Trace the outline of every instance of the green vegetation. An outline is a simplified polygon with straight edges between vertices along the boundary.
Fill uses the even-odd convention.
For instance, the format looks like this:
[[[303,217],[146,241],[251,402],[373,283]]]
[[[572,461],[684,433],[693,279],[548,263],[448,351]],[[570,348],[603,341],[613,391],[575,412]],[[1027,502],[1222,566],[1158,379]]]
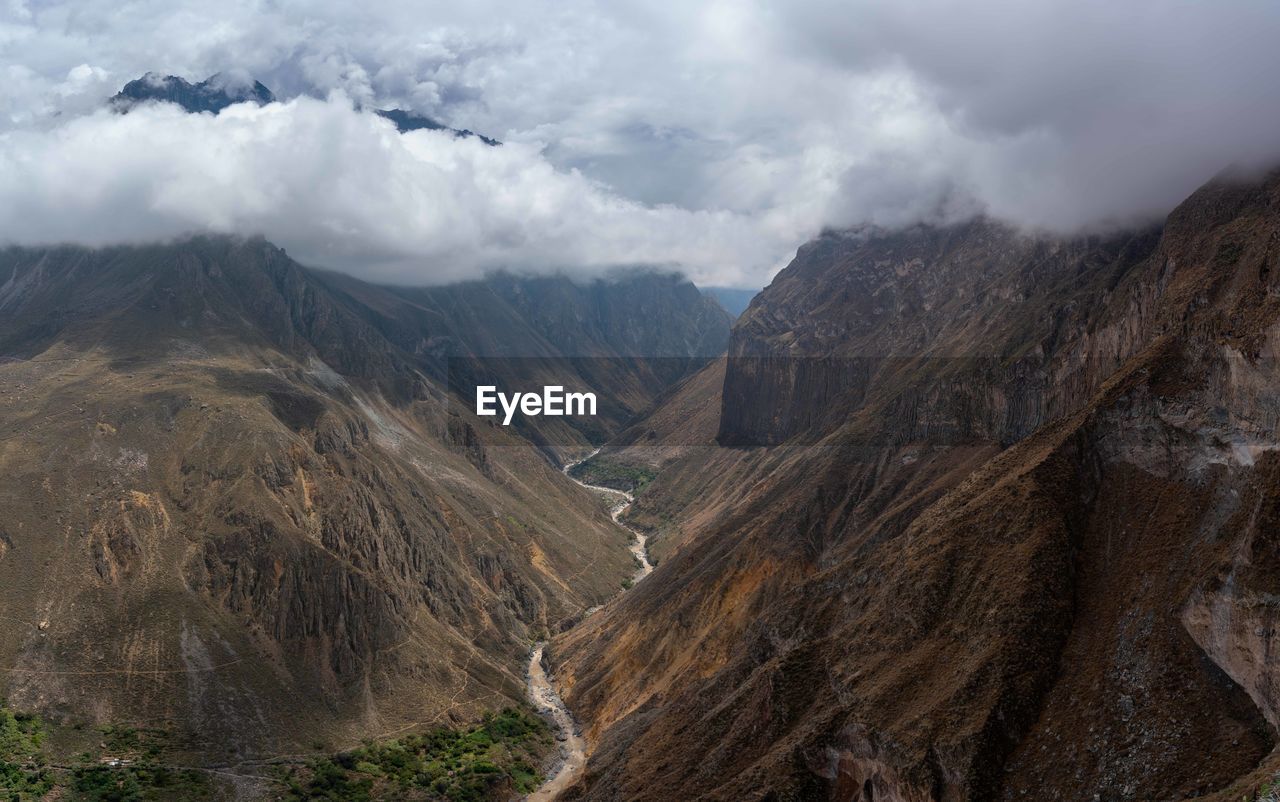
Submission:
[[[572,468],[569,474],[583,482],[638,494],[656,477],[656,472],[647,467],[622,464],[599,457],[595,457]]]
[[[87,753],[79,756],[78,764],[71,769],[70,798],[87,802],[127,802],[170,799],[199,800],[212,798],[213,790],[207,774],[195,769],[179,769],[165,764],[168,736],[163,730],[108,726],[99,729],[101,736],[101,754],[96,757]]]
[[[498,714],[486,716],[482,723],[466,730],[439,729],[386,742],[370,743],[349,752],[313,761],[305,770],[290,769],[283,778],[288,788],[287,800],[368,800],[383,798],[438,800],[457,802],[506,798],[513,792],[526,793],[535,789],[542,780],[534,766],[552,742],[547,725],[531,712],[510,707]]]
[[[437,800],[444,802],[501,799],[536,789],[542,779],[535,768],[554,743],[547,725],[531,711],[511,708],[485,717],[479,725],[459,730],[442,728],[386,742],[369,742],[354,750],[285,769],[276,778],[289,800]],[[109,727],[98,728],[94,747],[60,763],[51,762],[46,752],[48,731],[39,717],[10,710],[0,699],[0,802],[35,802],[51,794],[71,802],[150,802],[162,800],[210,800],[217,796],[212,774],[204,770],[173,765],[168,734],[162,730]]]
[[[0,699],[0,790],[11,800],[39,799],[53,789],[54,783],[52,772],[48,767],[43,754],[44,730],[43,725],[38,716],[12,712]]]
[[[1259,788],[1253,798],[1255,802],[1280,802],[1280,774],[1277,774]]]
[[[86,765],[72,769],[71,799],[87,802],[126,802],[169,799],[200,800],[213,798],[213,791],[207,775],[202,771],[190,769],[174,770],[154,760],[135,764],[117,765]]]
[[[1214,258],[1214,262],[1217,267],[1224,268],[1230,267],[1238,263],[1243,253],[1244,249],[1242,244],[1235,241],[1228,240],[1220,243]]]
[[[505,517],[506,522],[516,529],[533,529],[530,525],[516,518],[512,514],[507,514]]]
[[[46,728],[39,717],[11,710],[0,700],[0,798],[13,802],[26,802],[40,799],[57,789],[61,798],[81,802],[139,802],[174,799],[199,800],[212,798],[212,789],[205,773],[189,769],[176,769],[163,764],[167,735],[161,731],[108,726],[99,730],[103,740],[96,753],[85,752],[77,755],[71,766],[51,765],[45,753]]]

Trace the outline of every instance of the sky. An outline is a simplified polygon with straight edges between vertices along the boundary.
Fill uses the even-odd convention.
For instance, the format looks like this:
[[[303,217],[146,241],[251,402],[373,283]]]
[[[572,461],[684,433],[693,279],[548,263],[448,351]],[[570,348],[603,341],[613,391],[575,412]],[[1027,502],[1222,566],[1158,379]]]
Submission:
[[[1280,6],[1268,0],[1017,0],[776,0],[609,0],[270,2],[163,0],[0,1],[0,242],[101,244],[165,239],[200,231],[266,235],[300,261],[382,282],[435,285],[499,270],[597,275],[631,264],[676,267],[704,286],[760,287],[822,228],[955,222],[981,213],[1035,231],[1063,233],[1119,227],[1155,220],[1228,165],[1261,168],[1280,161]],[[193,116],[163,104],[116,115],[103,103],[125,83],[149,71],[201,80],[215,73],[265,82],[284,102]],[[402,135],[367,108],[403,107],[504,141],[499,148],[426,130]]]

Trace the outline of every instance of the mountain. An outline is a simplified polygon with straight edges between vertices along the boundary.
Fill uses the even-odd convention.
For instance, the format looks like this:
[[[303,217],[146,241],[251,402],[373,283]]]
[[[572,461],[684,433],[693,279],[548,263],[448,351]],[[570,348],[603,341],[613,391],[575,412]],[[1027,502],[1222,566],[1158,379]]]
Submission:
[[[598,417],[578,420],[522,419],[515,426],[526,439],[561,457],[569,447],[606,440],[653,405],[666,389],[725,351],[731,320],[718,306],[703,297],[691,283],[675,274],[636,270],[614,277],[580,282],[563,276],[523,277],[500,273],[483,280],[432,288],[374,287],[336,273],[317,276],[336,292],[369,310],[369,322],[401,352],[412,354],[418,365],[469,402],[477,384],[496,383],[511,389],[528,389],[554,383],[598,392]]]
[[[148,72],[141,77],[127,83],[109,102],[112,108],[121,113],[126,113],[139,104],[149,102],[163,102],[174,103],[190,113],[216,113],[236,103],[251,102],[261,106],[276,102],[275,94],[259,81],[247,79],[241,80],[219,73],[195,85],[180,77]],[[400,133],[418,130],[448,131],[458,138],[476,137],[487,145],[499,146],[502,142],[466,129],[454,129],[425,116],[397,108],[373,110],[375,114],[391,121]]]
[[[1154,248],[1158,232],[1146,231],[1066,240],[1028,236],[1001,225],[980,220],[943,229],[922,227],[898,232],[829,232],[800,250],[793,264],[768,288],[768,303],[751,307],[737,323],[725,388],[725,408],[719,438],[725,444],[778,444],[808,433],[811,439],[823,436],[854,407],[874,411],[879,404],[913,404],[916,409],[884,408],[880,436],[994,440],[1005,445],[1021,438],[1072,406],[1118,363],[1116,349],[1085,353],[1061,352],[1066,368],[1090,373],[1075,384],[1040,372],[1111,291],[1111,284]],[[882,391],[909,388],[932,395],[890,397]],[[997,392],[1008,394],[1001,399],[982,396]]]
[[[1280,226],[1280,174],[1249,178],[1225,174],[1192,195],[1156,229],[1070,239],[1025,235],[985,220],[947,227],[829,232],[805,247],[736,323],[726,364],[716,436],[731,447],[693,449],[647,484],[636,505],[678,540],[650,578],[551,644],[548,655],[562,694],[583,725],[592,752],[572,799],[722,798],[866,800],[1248,798],[1280,772],[1270,650],[1276,621],[1273,511],[1278,492],[1276,344],[1280,311],[1274,233]]]
[[[376,114],[390,120],[395,124],[398,131],[402,133],[418,130],[440,130],[452,132],[456,137],[463,138],[474,136],[489,146],[500,146],[501,142],[466,129],[455,129],[438,122],[431,118],[397,108],[376,110]]]
[[[750,290],[722,287],[704,287],[703,292],[713,298],[735,319],[741,315],[749,305],[752,299],[758,294],[758,290]]]
[[[552,357],[555,343],[569,337],[637,397],[665,391],[653,371],[632,377],[633,351],[725,343],[729,323],[693,287],[672,276],[640,274],[584,285],[565,280],[506,277],[444,290],[391,289],[304,268],[265,240],[199,237],[170,244],[90,249],[75,247],[0,249],[0,502],[0,612],[12,625],[0,630],[7,702],[64,724],[161,728],[182,744],[193,761],[226,765],[344,746],[413,729],[469,721],[524,698],[523,673],[532,639],[561,629],[617,592],[633,569],[624,534],[611,523],[601,500],[572,482],[520,432],[480,417],[440,376],[449,359],[484,365],[489,354]],[[571,429],[552,445],[566,452],[585,448],[586,436]],[[617,305],[619,298],[637,299],[633,317]],[[616,314],[620,329],[610,329],[601,311]]]
[[[143,76],[127,83],[109,102],[116,111],[125,112],[137,105],[146,102],[167,102],[177,104],[191,113],[210,112],[216,114],[225,108],[236,103],[247,102],[263,105],[275,102],[276,98],[270,90],[258,81],[238,81],[218,73],[197,84],[193,84],[182,78],[173,75],[163,76],[149,72]]]

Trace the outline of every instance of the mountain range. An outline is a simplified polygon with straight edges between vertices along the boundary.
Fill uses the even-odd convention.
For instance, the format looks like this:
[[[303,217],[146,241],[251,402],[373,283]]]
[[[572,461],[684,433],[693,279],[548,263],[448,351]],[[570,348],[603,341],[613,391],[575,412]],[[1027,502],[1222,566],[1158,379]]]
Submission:
[[[668,354],[691,371],[727,343],[729,316],[680,278],[647,272],[579,285],[568,279],[505,276],[440,289],[385,288],[302,267],[265,240],[198,237],[165,245],[89,249],[72,247],[0,250],[0,459],[7,479],[1,492],[0,604],[10,625],[0,638],[8,701],[55,719],[169,727],[205,759],[250,760],[432,724],[454,724],[523,700],[522,673],[529,640],[557,631],[616,593],[633,568],[625,540],[594,495],[562,477],[557,462],[618,428],[610,414],[633,414],[662,392],[661,378],[627,353]],[[452,393],[443,368],[449,360],[486,365],[488,356],[527,358],[567,383],[575,376],[617,402],[590,421],[596,432],[517,433],[476,415],[468,399]]]
[[[216,74],[194,85],[180,76],[149,73],[129,82],[109,100],[110,107],[123,114],[140,104],[151,102],[174,103],[190,113],[217,113],[237,103],[252,103],[260,106],[278,102],[274,93],[259,81],[251,79],[243,80],[231,76]],[[373,110],[375,114],[391,121],[401,133],[419,130],[447,131],[460,138],[475,137],[489,146],[501,145],[499,141],[466,129],[456,129],[445,125],[427,116],[398,108]]]
[[[823,230],[758,294],[699,288],[678,273],[638,267],[595,279],[499,272],[449,286],[385,286],[300,264],[264,237],[192,236],[164,243],[92,248],[70,245],[0,249],[0,768],[49,799],[84,791],[96,771],[123,797],[128,761],[156,759],[139,744],[163,736],[165,765],[146,763],[157,789],[161,770],[215,778],[200,798],[514,798],[554,776],[565,800],[1257,800],[1280,778],[1280,690],[1272,651],[1280,626],[1280,372],[1280,174],[1229,170],[1207,182],[1158,223],[1067,235],[1028,231],[996,220]],[[215,76],[199,84],[148,74],[111,99],[119,112],[153,101],[213,115],[236,103],[276,103],[265,85]],[[599,393],[598,415],[503,424],[474,410],[474,387],[486,383],[525,390],[552,384]],[[385,109],[399,130],[456,130],[408,111]],[[35,745],[36,720],[51,728],[52,760]],[[38,785],[52,769],[72,772],[72,785]]]

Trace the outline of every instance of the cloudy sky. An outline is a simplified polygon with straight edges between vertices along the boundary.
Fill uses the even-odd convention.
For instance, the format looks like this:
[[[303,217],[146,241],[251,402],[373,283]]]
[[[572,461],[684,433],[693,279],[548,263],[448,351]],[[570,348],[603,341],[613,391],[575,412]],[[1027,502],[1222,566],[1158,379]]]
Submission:
[[[1280,5],[1269,0],[1016,0],[844,0],[423,2],[192,2],[188,0],[0,0],[0,241],[105,243],[160,239],[198,230],[265,234],[300,260],[381,281],[436,284],[499,268],[589,274],[628,264],[678,265],[702,285],[761,287],[821,227],[949,221],[981,212],[1031,228],[1066,231],[1128,224],[1156,217],[1228,164],[1266,165],[1280,156]],[[147,70],[200,80],[216,72],[261,79],[287,102],[260,108],[239,105],[218,115],[187,115],[163,105],[119,116],[103,108],[104,99]],[[500,149],[428,131],[402,135],[361,107],[404,107],[504,140]]]

